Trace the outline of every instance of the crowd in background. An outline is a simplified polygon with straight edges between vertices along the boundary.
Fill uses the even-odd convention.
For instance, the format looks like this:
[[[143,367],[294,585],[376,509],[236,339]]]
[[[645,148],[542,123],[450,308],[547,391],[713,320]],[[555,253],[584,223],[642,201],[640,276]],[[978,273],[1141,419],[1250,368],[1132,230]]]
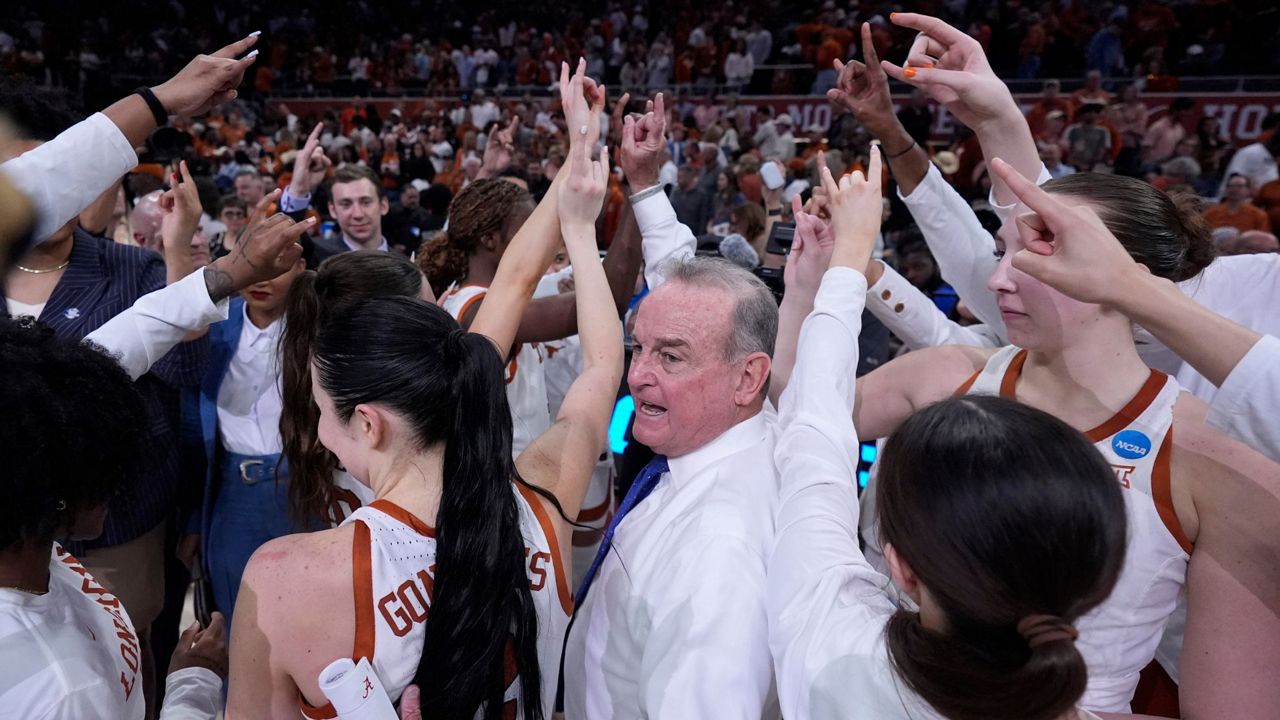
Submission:
[[[137,3],[67,12],[66,4],[23,4],[0,22],[0,70],[85,94],[88,107],[137,85],[137,78],[163,78],[211,41],[211,33],[269,32],[271,39],[245,90],[269,95],[284,90],[340,95],[458,94],[476,89],[549,88],[561,59],[586,56],[590,73],[611,85],[656,90],[675,85],[703,88],[724,87],[781,94],[831,87],[831,58],[848,56],[858,22],[871,22],[880,56],[905,50],[913,35],[887,23],[889,13],[901,9],[936,14],[978,39],[1002,78],[1076,77],[1095,69],[1105,77],[1162,78],[1165,83],[1178,76],[1274,74],[1280,62],[1273,40],[1280,28],[1280,15],[1264,0],[1236,2],[1144,0],[1129,3],[1070,1],[1031,3],[1014,0],[933,0],[904,7],[892,2],[754,0],[720,3],[689,1],[526,4],[459,4],[443,7],[421,0],[385,5],[368,2],[317,5],[289,0],[266,5],[238,0],[203,6],[145,0]],[[786,66],[776,73],[755,72],[764,65]]]

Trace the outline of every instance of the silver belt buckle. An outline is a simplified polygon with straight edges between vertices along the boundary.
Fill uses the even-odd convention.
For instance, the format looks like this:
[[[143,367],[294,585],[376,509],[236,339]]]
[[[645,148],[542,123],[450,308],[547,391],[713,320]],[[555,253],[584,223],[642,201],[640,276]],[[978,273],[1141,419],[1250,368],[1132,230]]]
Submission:
[[[264,461],[256,459],[243,460],[239,464],[240,475],[242,482],[246,485],[255,485],[259,480],[248,477],[248,468],[257,465],[265,465]]]

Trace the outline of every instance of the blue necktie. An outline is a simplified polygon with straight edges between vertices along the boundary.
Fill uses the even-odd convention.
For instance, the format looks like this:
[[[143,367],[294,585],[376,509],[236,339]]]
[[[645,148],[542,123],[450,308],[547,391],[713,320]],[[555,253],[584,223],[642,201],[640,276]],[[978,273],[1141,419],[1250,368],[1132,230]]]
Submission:
[[[613,536],[619,524],[628,513],[651,493],[664,473],[669,470],[666,456],[656,455],[641,471],[623,500],[603,536],[597,553],[593,560],[575,597],[575,607],[581,605],[594,578],[611,547]]]

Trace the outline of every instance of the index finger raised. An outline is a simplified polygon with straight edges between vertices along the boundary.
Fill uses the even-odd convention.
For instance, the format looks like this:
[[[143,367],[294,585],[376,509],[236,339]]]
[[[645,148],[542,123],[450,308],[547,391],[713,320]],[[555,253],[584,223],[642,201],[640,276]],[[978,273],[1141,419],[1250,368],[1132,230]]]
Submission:
[[[890,21],[896,25],[918,30],[948,46],[967,40],[969,36],[938,18],[926,15],[911,13],[890,13]]]
[[[1068,220],[1069,208],[1034,183],[1024,177],[1012,166],[1000,158],[994,158],[990,163],[991,170],[998,175],[1021,202],[1040,216],[1051,227],[1060,227]]]
[[[250,49],[258,40],[260,33],[256,31],[242,39],[227,45],[210,54],[215,57],[233,59]]]
[[[884,72],[880,65],[879,58],[874,46],[870,24],[864,22],[861,29],[861,33],[864,64],[869,74],[874,75],[883,76]]]

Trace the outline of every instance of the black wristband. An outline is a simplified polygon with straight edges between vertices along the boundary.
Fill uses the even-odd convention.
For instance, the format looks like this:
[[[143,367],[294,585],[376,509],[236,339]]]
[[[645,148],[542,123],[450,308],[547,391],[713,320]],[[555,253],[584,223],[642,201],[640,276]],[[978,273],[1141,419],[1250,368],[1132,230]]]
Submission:
[[[136,89],[133,93],[142,97],[151,111],[157,127],[163,127],[167,125],[169,114],[162,104],[149,87],[144,86]]]
[[[782,213],[782,208],[777,208],[773,209],[767,211],[767,217],[781,217]]]
[[[917,146],[918,143],[913,139],[911,143],[906,148],[899,152],[890,154],[885,154],[884,159],[894,159],[905,154]],[[882,143],[882,151],[885,149]]]

